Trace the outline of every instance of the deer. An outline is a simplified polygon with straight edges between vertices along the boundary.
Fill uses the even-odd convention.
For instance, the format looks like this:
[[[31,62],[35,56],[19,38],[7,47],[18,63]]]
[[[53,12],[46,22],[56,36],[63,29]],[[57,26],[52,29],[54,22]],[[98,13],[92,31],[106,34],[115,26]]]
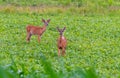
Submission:
[[[57,29],[60,35],[57,41],[58,54],[59,57],[61,54],[61,50],[62,52],[62,56],[66,55],[65,54],[66,47],[67,43],[67,39],[63,36],[63,33],[66,28],[65,26],[63,29],[59,29],[59,27],[57,27]]]
[[[42,19],[42,21],[44,24],[42,27],[30,25],[27,25],[26,29],[27,33],[26,41],[29,42],[30,42],[30,39],[32,35],[37,35],[38,37],[38,42],[40,42],[41,37],[44,32],[46,31],[46,27],[47,27],[50,21],[50,19],[46,20]]]

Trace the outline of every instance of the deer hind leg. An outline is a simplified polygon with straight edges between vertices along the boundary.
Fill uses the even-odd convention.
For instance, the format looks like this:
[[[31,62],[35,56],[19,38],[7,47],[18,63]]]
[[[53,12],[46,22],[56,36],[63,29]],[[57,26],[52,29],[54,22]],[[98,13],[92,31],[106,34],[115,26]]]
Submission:
[[[40,42],[40,35],[38,35],[38,42]]]
[[[30,39],[32,35],[29,33],[27,33],[26,41],[29,42],[30,42]]]
[[[65,48],[62,48],[62,56],[66,55],[65,54]]]

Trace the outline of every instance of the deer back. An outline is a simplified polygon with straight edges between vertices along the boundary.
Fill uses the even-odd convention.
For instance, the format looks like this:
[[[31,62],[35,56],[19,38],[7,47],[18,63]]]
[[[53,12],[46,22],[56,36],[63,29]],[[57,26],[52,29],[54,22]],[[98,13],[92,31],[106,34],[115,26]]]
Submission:
[[[30,26],[30,25],[26,27],[27,32],[28,32],[33,35],[42,35],[45,30],[46,30],[46,26],[41,27],[37,26]]]

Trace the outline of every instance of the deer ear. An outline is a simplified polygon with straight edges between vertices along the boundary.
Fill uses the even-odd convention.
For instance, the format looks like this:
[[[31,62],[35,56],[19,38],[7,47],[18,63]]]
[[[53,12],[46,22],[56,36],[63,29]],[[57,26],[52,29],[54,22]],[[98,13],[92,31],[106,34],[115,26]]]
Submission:
[[[63,32],[66,28],[65,26],[63,29]]]
[[[45,21],[42,17],[42,22],[46,22]]]
[[[47,21],[49,24],[50,20],[50,19],[48,19]]]

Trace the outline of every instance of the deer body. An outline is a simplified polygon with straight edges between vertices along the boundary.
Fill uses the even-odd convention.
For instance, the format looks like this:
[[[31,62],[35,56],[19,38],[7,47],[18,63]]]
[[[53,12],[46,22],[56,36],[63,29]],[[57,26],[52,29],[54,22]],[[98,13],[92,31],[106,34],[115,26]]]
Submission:
[[[44,26],[42,27],[29,25],[26,27],[27,35],[26,39],[27,41],[28,42],[29,42],[32,35],[38,35],[38,42],[40,42],[40,38],[43,33],[45,32],[46,28],[47,27],[50,20],[45,21],[44,19],[41,20],[44,22]]]
[[[58,39],[58,47],[59,49],[66,48],[66,43],[67,41],[65,37],[64,36],[60,36]]]
[[[32,35],[41,35],[45,32],[46,28],[46,26],[41,27],[28,25],[26,28],[27,32]]]
[[[58,52],[58,56],[60,56],[62,50],[62,55],[65,55],[65,53],[67,42],[66,38],[63,36],[63,33],[65,29],[65,26],[64,29],[61,29],[57,28],[60,33],[60,37],[59,37],[57,42]]]

